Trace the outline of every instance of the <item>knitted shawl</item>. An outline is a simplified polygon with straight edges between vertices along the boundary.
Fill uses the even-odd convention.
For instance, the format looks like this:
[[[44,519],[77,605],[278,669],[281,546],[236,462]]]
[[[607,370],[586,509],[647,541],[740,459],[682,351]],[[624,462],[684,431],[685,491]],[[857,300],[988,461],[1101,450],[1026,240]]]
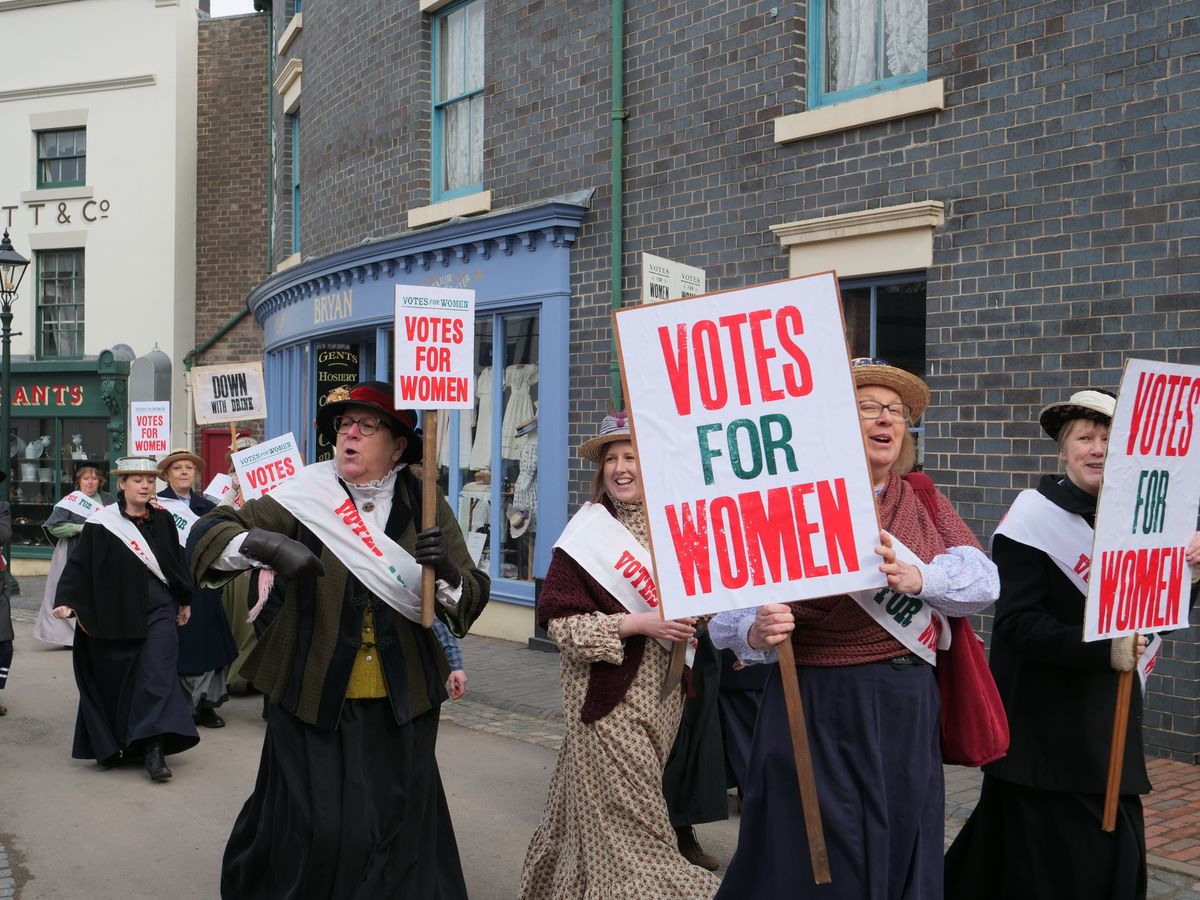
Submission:
[[[880,626],[848,595],[838,595],[789,605],[795,615],[797,625],[791,636],[797,664],[816,666],[852,665],[893,658],[907,653],[908,649]],[[926,508],[907,481],[893,471],[877,499],[881,527],[898,538],[926,564],[950,547],[959,546],[979,547],[978,540],[939,491],[936,496],[938,518],[935,524]]]

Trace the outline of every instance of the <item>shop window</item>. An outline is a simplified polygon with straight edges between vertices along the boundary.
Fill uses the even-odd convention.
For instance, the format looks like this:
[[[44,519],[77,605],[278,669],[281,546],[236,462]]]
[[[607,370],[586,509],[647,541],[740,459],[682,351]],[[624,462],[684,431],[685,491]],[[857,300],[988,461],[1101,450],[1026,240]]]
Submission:
[[[37,188],[47,188],[81,186],[86,183],[86,128],[43,131],[37,133]]]
[[[539,315],[533,311],[480,314],[476,320],[476,409],[439,417],[439,479],[448,497],[457,496],[458,521],[480,568],[495,578],[510,582],[508,589],[520,595],[523,583],[531,600],[538,521],[537,473],[539,448],[538,411],[539,399]]]
[[[43,358],[78,358],[83,355],[84,341],[84,251],[79,249],[36,252],[37,276],[38,357]]]
[[[14,417],[12,421],[11,460],[13,535],[11,545],[24,550],[41,550],[48,554],[55,541],[42,530],[42,523],[48,518],[53,507],[61,498],[74,489],[76,469],[85,463],[99,464],[107,471],[106,454],[108,443],[107,420],[52,417]],[[104,477],[101,489],[109,490],[108,478]]]
[[[482,187],[482,168],[484,125],[484,42],[485,0],[470,0],[433,15],[433,174],[432,196],[435,202],[480,191]]]
[[[923,0],[815,0],[809,6],[809,106],[813,107],[845,101],[925,82],[927,73],[927,27],[928,4]]]
[[[292,201],[291,210],[292,219],[291,240],[291,253],[300,253],[301,227],[301,178],[299,161],[300,157],[300,114],[298,110],[290,118],[291,156],[291,197]]]
[[[926,306],[926,281],[924,274],[880,279],[843,281],[840,288],[850,356],[880,358],[921,378],[925,378]],[[917,439],[919,459],[923,457],[923,423],[911,423],[910,429]]]

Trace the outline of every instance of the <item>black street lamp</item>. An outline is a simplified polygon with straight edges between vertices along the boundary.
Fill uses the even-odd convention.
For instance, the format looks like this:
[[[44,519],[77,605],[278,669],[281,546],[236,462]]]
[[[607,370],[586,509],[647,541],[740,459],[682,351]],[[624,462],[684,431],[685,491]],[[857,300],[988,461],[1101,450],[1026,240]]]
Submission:
[[[12,306],[29,261],[14,250],[6,228],[0,241],[0,462],[6,477],[0,490],[0,494],[6,502],[11,502],[12,468],[10,454],[11,427],[10,348],[12,334],[11,327],[13,317]],[[4,550],[5,558],[11,560],[10,543],[5,542]],[[12,578],[10,570],[5,572],[5,576]]]

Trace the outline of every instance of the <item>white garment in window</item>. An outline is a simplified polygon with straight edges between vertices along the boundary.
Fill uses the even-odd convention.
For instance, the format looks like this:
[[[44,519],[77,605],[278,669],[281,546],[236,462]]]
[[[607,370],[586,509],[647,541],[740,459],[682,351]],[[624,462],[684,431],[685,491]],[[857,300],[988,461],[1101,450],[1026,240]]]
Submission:
[[[534,410],[530,386],[538,381],[538,368],[536,364],[515,364],[507,367],[505,371],[505,386],[510,389],[510,396],[505,407],[502,428],[502,439],[501,456],[506,459],[517,459],[516,429],[534,416]]]
[[[491,417],[493,385],[493,367],[486,367],[477,375],[476,394],[478,409],[475,419],[476,429],[467,467],[472,470],[490,469],[492,452],[491,433],[492,426]]]

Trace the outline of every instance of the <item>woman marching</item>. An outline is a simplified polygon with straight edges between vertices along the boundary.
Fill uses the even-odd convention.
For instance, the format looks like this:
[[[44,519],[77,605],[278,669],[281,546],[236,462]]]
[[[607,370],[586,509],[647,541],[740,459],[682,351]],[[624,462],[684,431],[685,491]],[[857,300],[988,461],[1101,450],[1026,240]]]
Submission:
[[[718,896],[733,898],[776,896],[887,900],[938,900],[942,895],[944,784],[939,739],[940,700],[931,662],[935,653],[916,637],[940,615],[965,616],[994,603],[999,588],[995,569],[948,500],[926,478],[921,497],[905,477],[916,456],[908,426],[923,414],[931,400],[927,385],[916,376],[872,358],[852,362],[859,418],[880,521],[886,533],[877,551],[891,591],[924,601],[905,626],[881,611],[875,591],[719,614],[709,625],[715,645],[732,649],[746,663],[774,661],[776,644],[789,639],[794,649],[833,883],[817,886],[812,871],[779,670],[770,672],[751,746],[738,846]],[[918,561],[902,562],[893,541],[899,539]]]
[[[173,776],[163,757],[193,747],[199,740],[186,700],[180,690],[176,667],[178,644],[176,626],[188,623],[192,582],[183,570],[177,531],[172,515],[152,505],[156,478],[156,461],[146,457],[120,458],[114,471],[122,494],[116,504],[104,507],[89,517],[57,583],[55,618],[77,617],[78,625],[74,645],[74,667],[80,698],[72,757],[97,760],[103,767],[141,756],[151,779],[159,783]]]
[[[585,898],[638,900],[712,897],[719,883],[717,877],[681,856],[663,796],[661,777],[679,725],[683,702],[680,689],[661,699],[671,642],[692,638],[694,619],[664,620],[647,599],[654,600],[639,467],[625,414],[606,416],[596,437],[582,443],[580,454],[597,465],[592,500],[573,517],[557,543],[538,604],[538,620],[559,647],[566,734],[551,781],[543,817],[526,853],[520,892],[522,900]],[[613,568],[618,559],[626,562],[622,569]]]
[[[75,474],[75,490],[58,502],[43,525],[43,529],[57,541],[51,560],[41,604],[33,631],[34,637],[42,642],[71,647],[75,636],[75,622],[71,619],[62,620],[53,616],[58,581],[68,558],[87,519],[99,508],[113,503],[113,496],[101,490],[102,476],[99,465],[89,463],[78,467]]]
[[[1078,571],[1078,560],[1091,556],[1096,506],[1116,401],[1110,393],[1085,389],[1042,410],[1041,429],[1057,443],[1066,474],[1044,476],[1036,489],[1021,492],[994,534],[992,549],[1001,579],[989,662],[1007,713],[1012,742],[1006,757],[985,767],[979,803],[946,855],[946,896],[950,898],[1072,898],[1076,900],[1128,900],[1147,896],[1146,849],[1141,795],[1151,789],[1145,768],[1141,730],[1142,696],[1138,689],[1131,692],[1116,828],[1111,834],[1101,828],[1119,673],[1133,669],[1147,642],[1132,636],[1086,643],[1082,639],[1087,583]],[[1200,562],[1200,533],[1189,541],[1185,556],[1190,565]]]

